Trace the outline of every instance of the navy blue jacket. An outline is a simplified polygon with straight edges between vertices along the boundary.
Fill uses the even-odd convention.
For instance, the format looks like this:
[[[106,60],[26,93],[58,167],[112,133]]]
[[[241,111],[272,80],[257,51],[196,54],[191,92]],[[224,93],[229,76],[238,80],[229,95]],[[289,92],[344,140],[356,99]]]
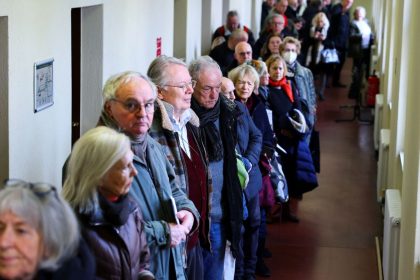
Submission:
[[[241,155],[250,161],[253,167],[249,173],[249,182],[247,188],[245,189],[245,193],[248,199],[253,197],[258,194],[259,191],[262,186],[262,176],[260,170],[258,166],[259,159],[262,147],[262,135],[260,131],[256,126],[253,121],[246,106],[239,101],[235,101],[241,113],[238,117],[237,126],[237,146]]]
[[[331,14],[330,27],[328,31],[327,42],[324,43],[324,46],[326,43],[328,47],[332,47],[332,42],[336,49],[347,49],[347,43],[350,33],[350,15],[349,11],[342,13],[343,6],[341,4],[337,4],[333,6]]]

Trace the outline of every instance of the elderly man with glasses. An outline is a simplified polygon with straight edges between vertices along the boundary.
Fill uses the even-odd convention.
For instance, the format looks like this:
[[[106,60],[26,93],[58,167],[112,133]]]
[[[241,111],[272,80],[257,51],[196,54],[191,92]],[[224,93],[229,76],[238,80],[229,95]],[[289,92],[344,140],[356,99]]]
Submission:
[[[103,90],[103,108],[99,123],[124,133],[130,138],[131,148],[135,155],[133,161],[137,174],[134,178],[130,192],[137,202],[143,215],[147,240],[151,252],[150,269],[157,279],[186,279],[184,268],[185,251],[183,246],[189,234],[194,232],[198,228],[199,220],[199,215],[194,205],[180,188],[175,178],[175,174],[172,166],[164,153],[161,145],[147,134],[153,120],[155,99],[157,94],[155,85],[145,76],[139,73],[129,71],[115,75],[108,79]]]
[[[237,110],[236,105],[220,95],[222,74],[219,65],[207,55],[190,62],[189,71],[192,78],[197,81],[191,102],[191,107],[200,119],[200,129],[205,146],[209,161],[209,167],[212,178],[212,194],[210,200],[210,249],[203,247],[203,259],[205,270],[203,279],[223,279],[226,240],[231,241],[231,251],[235,258],[239,253],[239,245],[243,215],[242,196],[242,191],[238,176],[235,151],[237,126],[236,119]]]
[[[149,134],[164,147],[166,154],[175,171],[176,178],[181,188],[194,203],[200,214],[200,229],[190,236],[187,243],[188,263],[186,270],[188,279],[203,279],[203,266],[201,242],[205,248],[209,248],[208,229],[209,222],[208,217],[208,198],[211,185],[208,169],[208,160],[199,130],[199,118],[190,107],[192,95],[197,81],[192,80],[185,62],[175,57],[159,56],[150,64],[147,74],[152,81],[157,85],[158,97],[156,101],[157,106],[155,110],[153,122]]]

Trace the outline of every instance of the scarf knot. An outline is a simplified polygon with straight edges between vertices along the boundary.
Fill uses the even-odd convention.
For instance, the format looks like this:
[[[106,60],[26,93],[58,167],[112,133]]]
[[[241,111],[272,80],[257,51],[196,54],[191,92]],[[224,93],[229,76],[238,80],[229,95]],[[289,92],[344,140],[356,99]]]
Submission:
[[[289,82],[286,78],[287,77],[283,77],[283,78],[277,81],[275,81],[270,78],[269,79],[269,84],[271,87],[275,87],[279,88],[279,87],[285,92],[289,99],[293,104],[294,100],[294,99],[290,83]]]

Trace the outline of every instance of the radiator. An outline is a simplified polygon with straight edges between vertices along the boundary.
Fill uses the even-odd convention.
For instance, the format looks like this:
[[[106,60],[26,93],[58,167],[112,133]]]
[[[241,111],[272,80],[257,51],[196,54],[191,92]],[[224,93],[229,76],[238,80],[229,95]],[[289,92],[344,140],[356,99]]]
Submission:
[[[388,165],[389,151],[390,133],[390,129],[381,129],[380,134],[379,156],[377,170],[377,202],[383,202],[384,192],[387,187],[387,177]]]
[[[399,245],[400,235],[401,206],[400,190],[395,189],[386,189],[385,202],[384,224],[383,243],[383,256],[382,260],[384,280],[397,280],[398,278]]]
[[[375,104],[375,110],[374,115],[375,113],[374,124],[374,147],[376,151],[379,149],[380,139],[379,141],[380,136],[380,132],[382,121],[383,107],[383,103],[384,95],[382,94],[378,94],[376,95]]]

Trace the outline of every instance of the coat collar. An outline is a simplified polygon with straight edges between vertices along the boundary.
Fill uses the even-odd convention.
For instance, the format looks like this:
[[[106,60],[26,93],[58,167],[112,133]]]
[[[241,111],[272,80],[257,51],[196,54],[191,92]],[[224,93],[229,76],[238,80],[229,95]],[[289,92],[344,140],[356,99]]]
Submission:
[[[162,129],[163,128],[170,131],[174,131],[173,126],[164,103],[164,102],[157,98],[156,103],[161,114],[162,125]],[[188,122],[192,125],[196,127],[199,127],[200,123],[198,117],[192,109],[188,109],[191,117],[189,121]]]

